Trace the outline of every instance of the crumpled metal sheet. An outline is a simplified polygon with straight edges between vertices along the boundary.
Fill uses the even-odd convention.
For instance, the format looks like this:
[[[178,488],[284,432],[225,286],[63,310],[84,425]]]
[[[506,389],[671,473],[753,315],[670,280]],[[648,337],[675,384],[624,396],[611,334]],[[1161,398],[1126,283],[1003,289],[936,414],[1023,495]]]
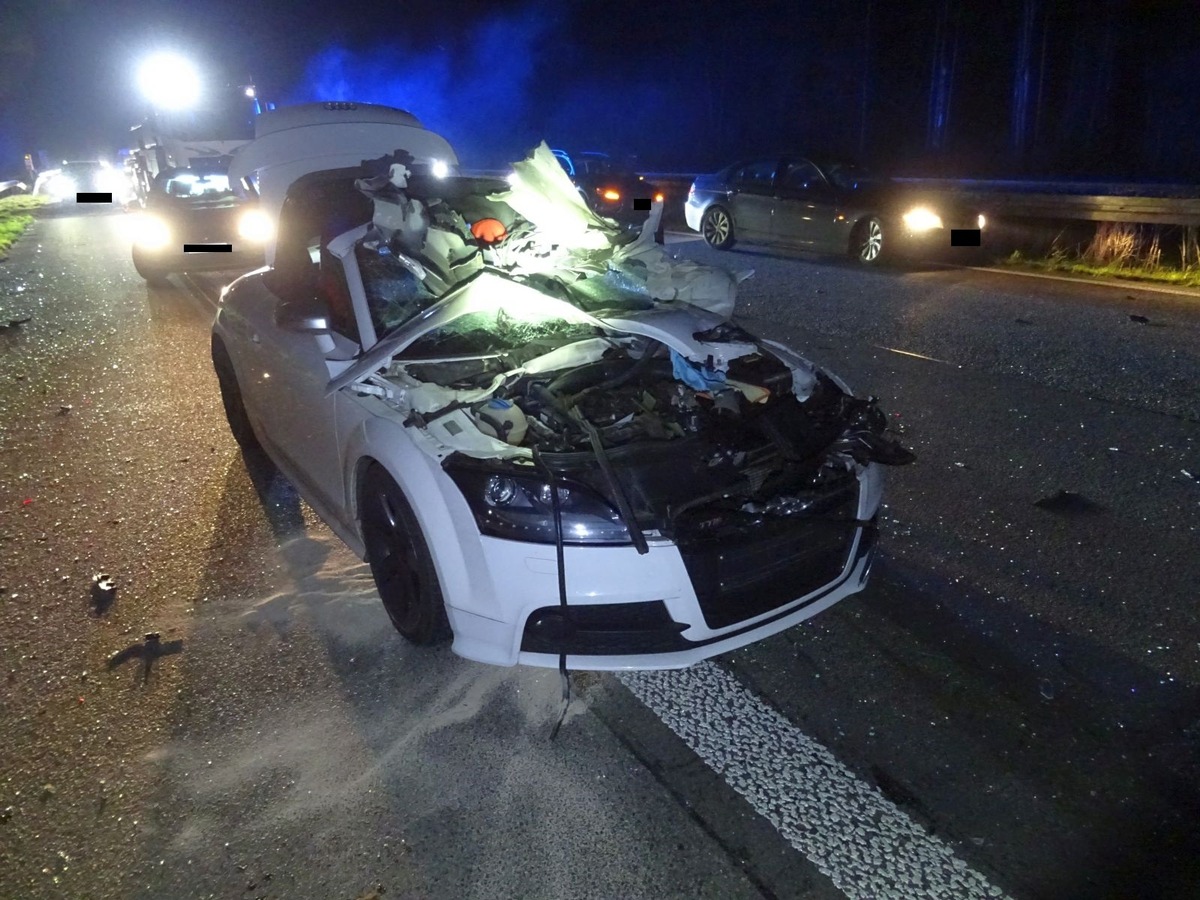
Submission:
[[[599,216],[589,209],[546,143],[542,141],[525,160],[513,163],[509,190],[489,198],[504,202],[544,233],[563,245],[574,250],[609,250],[624,232],[614,221]]]
[[[653,300],[686,302],[727,318],[735,307],[737,285],[753,272],[732,273],[722,268],[670,258],[653,239],[662,217],[662,203],[655,203],[640,234],[633,239],[613,221],[591,212],[544,141],[524,160],[513,164],[512,188],[488,198],[506,203],[534,227],[513,234],[496,248],[498,265],[522,273],[564,273],[587,279],[604,278],[607,282],[579,286],[587,295],[599,298],[610,288],[617,298],[636,293]]]

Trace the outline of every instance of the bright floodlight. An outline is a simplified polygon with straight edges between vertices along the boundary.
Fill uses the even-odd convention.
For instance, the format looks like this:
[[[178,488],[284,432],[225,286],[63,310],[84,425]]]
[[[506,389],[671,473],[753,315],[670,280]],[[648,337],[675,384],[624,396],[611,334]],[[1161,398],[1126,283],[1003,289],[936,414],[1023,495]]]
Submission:
[[[201,88],[199,75],[194,67],[185,59],[174,54],[160,53],[149,58],[142,64],[139,74],[139,86],[146,97],[156,108],[180,110],[194,106],[199,99]]]

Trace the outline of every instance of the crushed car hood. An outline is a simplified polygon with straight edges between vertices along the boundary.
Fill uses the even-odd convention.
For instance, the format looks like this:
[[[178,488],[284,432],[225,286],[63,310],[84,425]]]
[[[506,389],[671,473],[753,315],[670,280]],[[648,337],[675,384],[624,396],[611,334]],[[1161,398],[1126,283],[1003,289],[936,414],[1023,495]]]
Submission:
[[[834,493],[842,504],[847,487],[871,463],[904,464],[914,457],[886,434],[887,421],[873,399],[856,398],[841,383],[791,351],[756,339],[729,320],[743,274],[670,257],[652,240],[663,210],[656,202],[639,236],[589,210],[545,143],[516,165],[506,190],[496,180],[428,178],[412,157],[397,154],[368,162],[355,187],[372,200],[373,219],[328,242],[329,252],[344,262],[360,322],[368,315],[382,334],[352,363],[332,368],[328,391],[370,396],[393,408],[420,449],[469,480],[512,467],[528,476],[530,468],[584,485],[614,506],[631,526],[668,534],[687,520],[687,510],[718,505],[735,517],[818,511]]]
[[[328,384],[327,394],[368,377],[425,335],[460,317],[476,312],[505,310],[508,314],[530,319],[558,319],[569,323],[589,325],[604,331],[625,333],[655,339],[695,363],[708,363],[717,370],[726,368],[730,360],[756,352],[758,347],[749,341],[721,342],[700,340],[696,337],[721,324],[724,318],[698,308],[676,303],[666,303],[641,311],[627,311],[611,315],[592,315],[570,304],[495,273],[484,271],[419,316],[416,320],[388,335]]]

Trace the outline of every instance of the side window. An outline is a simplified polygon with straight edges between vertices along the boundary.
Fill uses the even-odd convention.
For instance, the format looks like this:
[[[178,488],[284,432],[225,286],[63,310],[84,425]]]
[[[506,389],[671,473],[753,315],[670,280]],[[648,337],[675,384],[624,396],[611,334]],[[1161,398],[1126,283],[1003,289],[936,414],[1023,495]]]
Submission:
[[[783,187],[791,193],[800,193],[818,191],[824,188],[823,178],[814,164],[805,160],[799,160],[788,165],[783,180]]]
[[[761,160],[744,165],[734,172],[733,183],[740,190],[755,193],[769,193],[773,187],[776,164],[775,160]]]
[[[338,332],[357,343],[360,339],[342,263],[326,250],[330,240],[358,225],[371,221],[372,203],[354,187],[357,171],[335,179],[299,180],[289,192],[281,212],[275,260],[268,287],[283,299],[319,299],[330,312],[331,326]]]

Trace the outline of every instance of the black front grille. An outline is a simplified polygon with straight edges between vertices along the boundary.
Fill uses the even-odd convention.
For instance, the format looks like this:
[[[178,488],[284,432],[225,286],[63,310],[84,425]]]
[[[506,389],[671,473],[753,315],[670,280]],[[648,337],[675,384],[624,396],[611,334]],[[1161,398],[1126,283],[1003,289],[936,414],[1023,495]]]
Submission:
[[[762,614],[815,591],[837,579],[844,569],[860,523],[856,521],[857,489],[842,489],[818,515],[773,516],[707,509],[696,510],[680,527],[676,540],[708,627],[722,628]]]

